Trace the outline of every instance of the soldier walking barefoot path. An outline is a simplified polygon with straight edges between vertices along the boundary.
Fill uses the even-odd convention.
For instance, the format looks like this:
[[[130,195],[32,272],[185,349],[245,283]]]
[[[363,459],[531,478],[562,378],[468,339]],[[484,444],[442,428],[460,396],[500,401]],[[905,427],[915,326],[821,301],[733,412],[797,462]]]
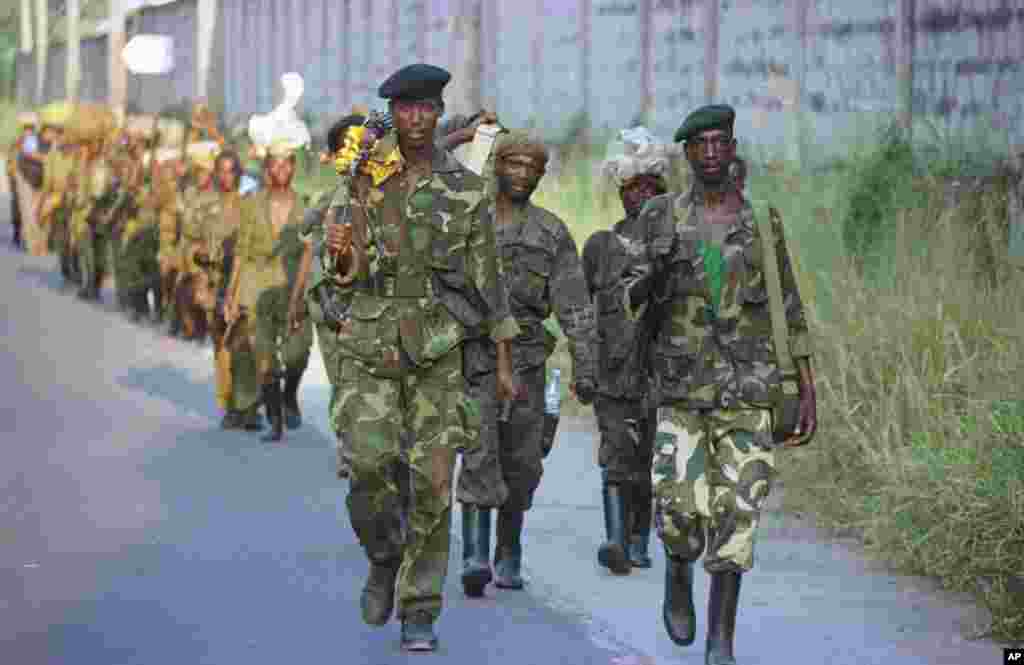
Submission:
[[[345,482],[334,479],[334,453],[327,423],[328,386],[316,351],[299,396],[310,424],[290,435],[285,446],[267,447],[249,434],[219,430],[209,350],[163,337],[107,310],[61,294],[53,257],[32,258],[6,249],[11,226],[0,218],[0,286],[5,309],[0,317],[0,443],[0,661],[29,664],[191,664],[332,663],[385,665],[423,659],[450,663],[651,665],[704,662],[701,640],[686,650],[669,642],[660,619],[664,555],[653,547],[654,567],[619,579],[598,566],[594,556],[601,536],[601,499],[592,419],[564,419],[524,535],[526,591],[486,591],[485,599],[467,600],[460,591],[458,557],[453,555],[441,628],[448,637],[434,657],[399,653],[395,627],[372,629],[360,621],[358,595],[367,565],[344,514]],[[844,544],[830,541],[799,520],[768,509],[758,544],[759,568],[744,581],[747,600],[739,612],[736,653],[741,664],[961,665],[1002,662],[1000,646],[961,638],[986,617],[960,597],[936,593],[925,579],[895,576],[870,565]],[[706,599],[706,575],[698,571],[694,598]],[[703,606],[698,608],[698,636],[705,630]]]

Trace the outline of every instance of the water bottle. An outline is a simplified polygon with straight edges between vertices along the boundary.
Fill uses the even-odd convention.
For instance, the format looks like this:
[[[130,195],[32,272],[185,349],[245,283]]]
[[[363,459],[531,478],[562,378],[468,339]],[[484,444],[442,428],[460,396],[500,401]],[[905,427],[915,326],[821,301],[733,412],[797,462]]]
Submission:
[[[560,407],[560,368],[553,368],[545,390],[545,413],[549,415],[558,416]]]

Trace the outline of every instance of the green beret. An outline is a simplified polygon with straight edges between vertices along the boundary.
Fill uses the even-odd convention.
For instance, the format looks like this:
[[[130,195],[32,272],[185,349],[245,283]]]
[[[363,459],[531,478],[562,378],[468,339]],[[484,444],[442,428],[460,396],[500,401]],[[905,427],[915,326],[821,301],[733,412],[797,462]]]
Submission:
[[[384,99],[401,99],[416,100],[429,99],[441,97],[443,89],[451,78],[451,74],[444,69],[429,64],[419,63],[401,68],[381,84],[378,91],[379,96]]]
[[[689,114],[674,136],[674,142],[681,142],[688,141],[701,132],[714,129],[726,130],[732,135],[735,116],[735,110],[730,105],[707,105],[696,110]]]

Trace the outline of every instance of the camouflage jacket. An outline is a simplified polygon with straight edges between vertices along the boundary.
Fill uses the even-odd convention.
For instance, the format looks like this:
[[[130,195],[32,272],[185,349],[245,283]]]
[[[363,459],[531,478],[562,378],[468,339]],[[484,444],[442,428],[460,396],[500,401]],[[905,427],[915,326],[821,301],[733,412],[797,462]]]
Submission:
[[[436,150],[430,175],[411,183],[401,171],[375,186],[363,175],[357,183],[358,195],[346,204],[348,188],[339,188],[340,205],[350,205],[353,228],[353,247],[361,268],[353,284],[336,287],[352,293],[351,306],[339,336],[341,354],[359,359],[377,373],[401,371],[403,355],[415,365],[427,366],[457,348],[465,339],[486,335],[497,341],[514,338],[520,331],[510,312],[507,293],[501,281],[492,218],[483,198],[484,182],[457,163],[448,152]]]
[[[616,224],[612,230],[596,232],[588,238],[583,251],[583,263],[588,289],[593,300],[597,319],[598,337],[595,354],[597,390],[599,394],[619,399],[640,400],[650,395],[649,367],[650,325],[644,325],[646,321],[635,320],[626,314],[623,305],[624,278],[633,262],[645,259],[644,238],[639,234],[640,226],[638,217],[627,217]]]
[[[640,233],[645,239],[645,259],[632,265],[625,280],[623,299],[627,313],[635,319],[643,315],[647,307],[663,308],[654,332],[651,364],[661,402],[674,402],[688,408],[726,408],[741,403],[768,407],[779,397],[780,375],[775,357],[760,237],[751,205],[734,191],[727,199],[736,205],[732,223],[709,224],[703,194],[697,186],[683,194],[668,194],[650,199],[640,215]],[[811,345],[804,313],[781,224],[773,224],[792,357],[811,356]],[[647,302],[630,302],[630,290],[641,280],[650,280],[652,288]]]
[[[299,236],[300,225],[304,214],[304,207],[300,196],[296,194],[287,221],[275,236],[270,213],[270,194],[266,189],[242,198],[241,211],[242,220],[235,251],[234,268],[240,272],[239,279],[238,299],[241,304],[254,308],[261,292],[271,288],[284,288],[289,291],[294,282],[298,264],[303,249]]]
[[[576,244],[564,222],[547,210],[528,203],[516,218],[497,225],[497,242],[507,283],[512,314],[521,328],[511,347],[513,367],[518,371],[542,366],[554,350],[557,341],[542,323],[553,313],[568,338],[575,380],[591,379],[595,376],[593,354],[596,341],[596,322]],[[475,372],[493,370],[496,365],[496,353],[493,344],[488,344],[483,350],[483,358],[475,358],[469,363]]]
[[[221,194],[215,189],[203,191],[191,184],[182,196],[182,210],[180,248],[182,253],[182,271],[190,274],[196,272],[199,268],[194,261],[194,250],[205,250],[204,233],[207,218],[219,218],[221,214]]]

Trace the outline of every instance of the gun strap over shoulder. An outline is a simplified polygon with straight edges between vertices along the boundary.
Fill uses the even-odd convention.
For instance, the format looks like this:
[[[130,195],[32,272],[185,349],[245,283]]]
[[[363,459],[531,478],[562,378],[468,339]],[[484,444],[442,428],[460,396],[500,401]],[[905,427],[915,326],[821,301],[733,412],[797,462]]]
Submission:
[[[769,214],[767,218],[762,215],[755,215],[761,236],[764,272],[769,299],[769,306],[773,337],[778,365],[784,375],[795,374],[795,366],[790,351],[789,340],[782,291],[778,257],[776,250],[777,239],[772,228],[772,221],[778,221],[781,225],[781,216],[774,207],[769,207]]]

